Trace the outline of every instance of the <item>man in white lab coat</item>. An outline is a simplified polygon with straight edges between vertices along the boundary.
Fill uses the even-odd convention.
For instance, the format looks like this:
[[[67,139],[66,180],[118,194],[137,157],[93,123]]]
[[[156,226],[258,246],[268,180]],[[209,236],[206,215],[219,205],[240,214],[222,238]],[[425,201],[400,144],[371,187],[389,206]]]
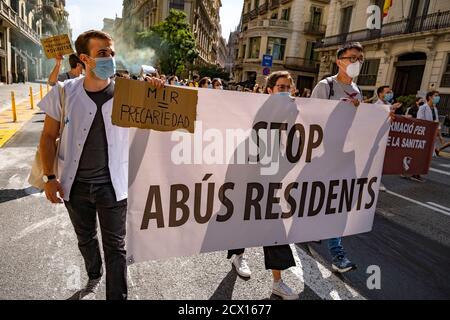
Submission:
[[[440,102],[440,96],[438,91],[432,91],[427,93],[426,98],[426,103],[421,106],[420,107],[417,114],[417,119],[420,119],[439,123],[439,116],[437,106]],[[437,136],[440,140],[441,144],[444,142],[440,132],[441,132],[440,124],[437,132]],[[425,180],[420,176],[413,176],[412,179],[422,182]],[[438,153],[439,151],[435,152]]]
[[[128,179],[128,130],[112,125],[111,116],[113,103],[114,83],[111,79],[115,73],[114,47],[112,38],[104,32],[91,30],[80,35],[75,44],[78,56],[86,67],[86,76],[61,83],[53,88],[50,92],[38,105],[46,114],[43,132],[41,137],[40,148],[44,172],[45,192],[47,199],[53,203],[64,203],[68,211],[78,239],[78,245],[84,260],[89,279],[85,288],[80,291],[80,299],[94,297],[100,283],[103,271],[98,239],[96,222],[97,214],[100,224],[106,269],[106,299],[127,299],[127,275],[125,241]],[[54,172],[54,161],[56,152],[55,141],[59,134],[61,115],[60,86],[64,88],[64,127],[58,159],[58,172]],[[148,79],[154,86],[161,88],[164,84],[157,78]]]

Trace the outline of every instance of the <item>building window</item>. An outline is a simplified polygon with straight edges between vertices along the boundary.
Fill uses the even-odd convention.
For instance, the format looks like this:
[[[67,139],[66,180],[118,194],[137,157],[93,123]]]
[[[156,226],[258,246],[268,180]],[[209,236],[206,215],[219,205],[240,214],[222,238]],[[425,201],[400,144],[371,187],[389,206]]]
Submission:
[[[308,41],[307,44],[306,48],[305,59],[309,60],[318,61],[318,53],[314,51],[314,43],[316,43],[312,41]]]
[[[249,58],[254,59],[258,59],[260,54],[261,37],[253,37],[255,38],[250,38],[250,47]]]
[[[285,51],[286,45],[286,39],[282,38],[277,38],[269,37],[268,40],[267,52],[266,53],[273,56],[273,60],[284,60]]]
[[[241,57],[244,58],[245,58],[246,54],[246,45],[243,45],[242,49],[242,53]]]
[[[375,94],[376,96],[376,92],[373,90],[362,90],[362,93],[364,100],[374,97]]]
[[[273,12],[271,15],[271,19],[273,20],[277,20],[278,18],[278,12]]]
[[[374,60],[368,60],[363,64],[360,75],[359,74],[358,81],[357,81],[359,85],[365,85],[372,86],[376,85],[376,84],[378,73],[380,63],[380,59],[376,59]]]
[[[331,72],[333,76],[338,74],[339,70],[339,69],[336,63],[333,63],[332,68],[332,72]]]
[[[447,62],[446,67],[443,74],[441,81],[441,87],[450,87],[450,53],[448,54],[447,55]]]
[[[257,9],[258,9],[260,1],[259,0],[255,0],[255,4],[254,8]]]
[[[344,8],[341,11],[341,16],[340,33],[343,34],[348,33],[350,29],[351,17],[352,17],[353,7],[351,6]]]
[[[169,7],[170,9],[174,9],[183,11],[184,9],[184,5],[185,1],[183,0],[170,0]]]
[[[315,27],[319,27],[321,23],[322,17],[322,9],[317,7],[313,7],[312,5],[311,10],[311,15],[310,19],[311,25]],[[317,29],[318,31],[318,28]]]
[[[25,20],[25,4],[22,4],[21,9],[21,18]]]
[[[283,9],[282,12],[281,16],[281,20],[289,21],[290,19],[290,15],[291,9],[289,8],[285,9]]]

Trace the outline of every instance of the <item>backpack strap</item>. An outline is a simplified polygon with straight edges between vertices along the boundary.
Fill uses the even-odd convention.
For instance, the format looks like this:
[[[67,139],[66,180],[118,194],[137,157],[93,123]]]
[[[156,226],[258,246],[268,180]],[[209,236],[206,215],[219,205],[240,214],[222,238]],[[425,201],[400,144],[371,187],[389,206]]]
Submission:
[[[332,77],[328,77],[327,79],[326,77],[327,84],[328,82],[329,89],[329,93],[328,100],[330,100],[332,96],[336,95],[335,94],[334,90],[334,86]]]

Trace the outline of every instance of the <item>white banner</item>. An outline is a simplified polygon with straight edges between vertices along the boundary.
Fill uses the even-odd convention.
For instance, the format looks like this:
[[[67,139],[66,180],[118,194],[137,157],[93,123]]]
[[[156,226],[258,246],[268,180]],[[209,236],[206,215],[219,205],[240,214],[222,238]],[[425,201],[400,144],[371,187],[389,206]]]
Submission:
[[[346,102],[310,99],[293,99],[289,97],[213,90],[199,90],[195,133],[179,132],[159,132],[132,128],[130,136],[129,187],[127,226],[127,254],[130,263],[222,250],[303,242],[367,232],[372,228],[389,129],[388,106],[361,104],[358,109]]]

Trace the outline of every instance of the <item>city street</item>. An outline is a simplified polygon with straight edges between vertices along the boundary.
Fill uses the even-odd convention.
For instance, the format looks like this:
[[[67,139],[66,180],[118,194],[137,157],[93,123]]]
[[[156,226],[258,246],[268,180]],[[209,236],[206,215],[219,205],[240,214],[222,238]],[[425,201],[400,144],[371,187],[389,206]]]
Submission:
[[[299,312],[304,301],[347,300],[450,300],[450,0],[372,1],[310,0],[112,0],[108,1],[12,0],[0,2],[0,301],[29,300],[49,301],[84,300],[153,300],[172,319],[164,301],[183,304],[177,315],[199,320],[209,308],[193,304],[248,306],[265,301],[268,306],[283,305],[266,316],[286,310],[284,300],[298,300],[293,305]],[[42,162],[33,167],[32,183],[47,192],[31,187],[28,180],[39,142]],[[227,250],[248,246],[243,254],[227,259]],[[249,307],[238,316],[263,316]],[[51,204],[61,197],[68,201],[64,204]],[[347,237],[313,241],[343,235]]]
[[[448,299],[450,295],[450,204],[450,158],[434,158],[431,170],[424,183],[419,183],[396,176],[384,177],[383,182],[389,191],[380,194],[373,232],[345,238],[344,243],[349,256],[358,265],[358,269],[342,276],[331,273],[329,254],[325,244],[312,244],[310,252],[305,245],[293,245],[297,266],[284,273],[285,281],[298,292],[300,300],[333,299]],[[73,297],[87,279],[74,232],[64,206],[49,204],[43,195],[28,187],[27,177],[42,127],[43,115],[37,112],[30,122],[0,150],[0,250],[2,257],[0,264],[0,299],[68,299]],[[134,265],[129,268],[129,299],[234,299],[277,299],[271,292],[271,273],[264,269],[263,253],[261,248],[253,248],[246,252],[252,273],[250,281],[240,278],[226,258],[226,252],[219,252],[189,257],[150,262]],[[379,266],[381,273],[381,289],[367,289],[368,266]],[[105,299],[104,281],[96,299]]]

